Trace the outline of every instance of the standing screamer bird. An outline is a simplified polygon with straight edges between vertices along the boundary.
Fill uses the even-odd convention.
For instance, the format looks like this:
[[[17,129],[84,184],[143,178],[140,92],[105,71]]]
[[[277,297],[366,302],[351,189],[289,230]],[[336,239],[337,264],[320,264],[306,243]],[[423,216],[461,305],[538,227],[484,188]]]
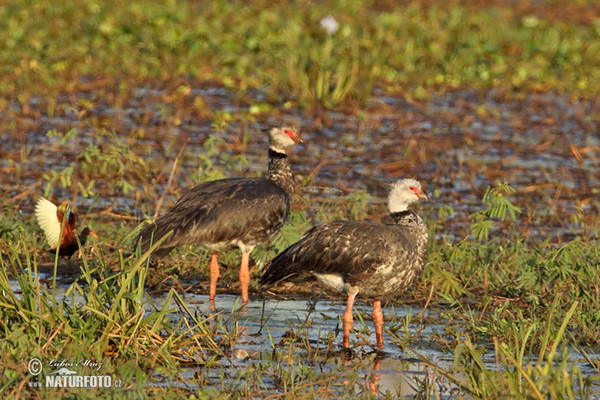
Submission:
[[[399,295],[411,285],[420,274],[427,259],[427,228],[422,219],[414,212],[408,209],[408,205],[426,197],[419,182],[413,179],[402,179],[393,184],[388,199],[388,206],[394,224],[348,221],[337,221],[318,225],[305,234],[299,241],[293,244],[271,261],[260,280],[260,286],[270,287],[285,279],[297,283],[315,279],[328,286],[348,294],[347,306],[343,318],[343,347],[349,347],[349,336],[353,323],[352,307],[357,293],[374,299],[373,318],[376,331],[377,347],[383,350],[383,315],[381,309],[381,297]]]
[[[303,142],[291,128],[271,128],[269,135],[268,170],[265,177],[255,178],[231,178],[206,182],[192,188],[185,193],[171,209],[153,223],[144,227],[139,236],[141,248],[144,252],[154,243],[172,230],[173,234],[165,239],[155,251],[155,255],[161,257],[169,253],[175,247],[196,243],[201,244],[213,251],[212,260],[210,264],[210,301],[214,302],[219,271],[217,252],[239,247],[243,251],[239,277],[241,286],[242,302],[247,304],[248,298],[249,274],[249,255],[256,245],[267,243],[282,227],[290,209],[290,198],[294,190],[293,177],[286,152],[297,142]]]
[[[45,235],[48,243],[51,248],[50,252],[54,254],[59,246],[59,255],[69,258],[79,247],[76,237],[76,216],[72,211],[68,202],[62,202],[58,207],[50,201],[42,197],[36,202],[35,211],[35,215],[38,223]],[[85,244],[89,235],[97,236],[89,227],[85,227],[78,236],[82,247]]]

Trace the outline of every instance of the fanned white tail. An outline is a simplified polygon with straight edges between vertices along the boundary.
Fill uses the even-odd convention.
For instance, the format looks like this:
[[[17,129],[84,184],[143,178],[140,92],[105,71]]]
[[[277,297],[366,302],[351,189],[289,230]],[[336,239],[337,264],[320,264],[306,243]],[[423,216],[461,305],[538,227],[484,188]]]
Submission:
[[[59,245],[61,225],[58,219],[57,212],[57,206],[50,201],[42,197],[38,201],[35,207],[35,213],[37,221],[46,236],[47,241],[51,248],[55,249]]]

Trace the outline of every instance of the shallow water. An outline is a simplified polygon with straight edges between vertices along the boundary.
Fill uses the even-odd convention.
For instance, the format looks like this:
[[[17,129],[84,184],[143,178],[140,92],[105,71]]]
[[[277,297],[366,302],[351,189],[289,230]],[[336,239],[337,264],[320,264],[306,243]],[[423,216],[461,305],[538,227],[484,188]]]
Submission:
[[[239,329],[246,330],[231,353],[249,354],[250,358],[241,360],[233,356],[229,361],[233,366],[244,368],[249,363],[269,360],[273,349],[272,343],[278,344],[291,332],[300,332],[301,340],[307,338],[313,352],[310,358],[304,346],[298,346],[298,355],[306,357],[306,361],[316,360],[312,366],[322,372],[336,370],[343,362],[340,352],[341,334],[341,323],[340,318],[345,309],[345,302],[325,300],[318,301],[314,307],[308,300],[279,300],[268,297],[263,302],[259,299],[251,299],[245,310],[235,309],[240,297],[231,295],[219,295],[216,300],[218,312],[222,313],[224,318],[228,318],[233,310],[238,314]],[[404,352],[387,337],[383,337],[386,342],[384,355],[379,368],[379,389],[384,392],[389,389],[394,393],[405,395],[413,394],[411,387],[416,386],[415,378],[423,379],[423,375],[427,374],[425,365],[410,355]],[[371,321],[365,321],[371,334],[365,333],[359,321],[355,318],[354,330],[360,331],[360,340],[355,332],[351,334],[351,346],[354,351],[365,356],[374,351],[370,346],[356,343],[371,343],[374,347],[375,335]],[[185,301],[206,316],[210,311],[210,306],[206,295],[185,295]],[[451,358],[433,349],[420,349],[421,354],[439,362],[440,367],[451,366]],[[331,331],[337,333],[333,358],[327,351],[326,338]],[[370,316],[371,307],[360,302],[355,305],[355,313]],[[416,314],[421,310],[404,308],[394,308],[394,315],[400,317],[409,313]],[[366,363],[365,368],[359,370],[367,378],[373,365]],[[392,307],[383,307],[384,316],[391,317]],[[441,326],[428,326],[429,334],[433,330],[442,330]],[[306,336],[301,328],[305,324]]]
[[[568,240],[582,228],[569,219],[578,212],[586,216],[596,215],[600,207],[597,200],[600,189],[600,133],[595,118],[600,112],[598,104],[574,101],[555,94],[532,94],[510,97],[500,91],[457,91],[438,94],[425,104],[409,103],[376,87],[373,99],[359,117],[356,113],[328,112],[309,117],[298,109],[281,109],[279,118],[267,117],[250,124],[233,121],[222,133],[216,133],[211,121],[186,112],[189,103],[173,104],[171,89],[149,87],[131,89],[129,98],[117,106],[99,98],[95,107],[80,115],[76,105],[79,98],[96,98],[93,92],[83,92],[57,99],[57,110],[52,116],[45,113],[45,99],[31,98],[29,114],[21,115],[19,103],[9,104],[17,124],[29,127],[26,132],[8,130],[0,133],[3,141],[0,171],[19,172],[5,174],[1,177],[3,198],[17,196],[28,186],[37,183],[41,171],[60,171],[74,161],[90,143],[102,144],[102,138],[96,137],[92,125],[106,125],[125,138],[136,128],[147,133],[135,143],[149,145],[152,151],[143,158],[164,163],[166,176],[179,149],[186,145],[174,184],[183,189],[194,183],[189,179],[197,172],[197,155],[207,153],[202,145],[211,134],[221,137],[229,144],[220,150],[232,155],[244,154],[249,164],[233,176],[260,172],[266,169],[265,135],[258,131],[288,120],[295,121],[306,144],[297,146],[292,159],[292,168],[299,179],[316,172],[315,181],[301,192],[310,215],[324,199],[363,190],[373,195],[370,218],[381,219],[388,184],[401,177],[416,177],[424,183],[432,201],[421,206],[421,213],[435,218],[441,205],[453,206],[457,215],[446,219],[440,231],[458,237],[463,237],[468,225],[467,215],[481,207],[481,198],[487,186],[498,181],[506,181],[518,190],[511,200],[524,209],[518,223],[524,233],[535,232],[541,237],[553,236]],[[251,106],[267,99],[260,91],[252,90],[241,99],[234,93],[221,87],[191,87],[191,96],[200,97],[208,110],[247,116]],[[143,217],[136,196],[121,196],[98,180],[98,198],[77,197],[78,206],[95,214],[109,207],[116,213]],[[77,139],[62,143],[61,138],[48,138],[45,133],[51,129],[65,132],[74,127],[79,132]],[[56,198],[72,198],[72,191],[55,185],[53,189]],[[36,195],[21,199],[25,213],[33,205]],[[175,201],[176,195],[168,194],[163,205],[163,210]],[[244,131],[250,132],[248,147],[240,145]],[[183,116],[178,124],[171,122],[176,109]],[[161,194],[165,188],[159,182],[155,190]]]
[[[379,393],[389,392],[396,396],[411,396],[417,394],[424,381],[437,385],[441,398],[454,398],[456,387],[438,374],[418,357],[426,358],[440,369],[450,371],[453,366],[454,354],[441,352],[430,340],[437,335],[444,337],[443,319],[440,315],[441,309],[427,309],[425,316],[430,322],[419,324],[411,323],[408,327],[411,339],[408,344],[400,339],[394,340],[387,330],[394,324],[402,323],[402,318],[408,315],[414,316],[423,310],[415,307],[397,307],[393,304],[383,305],[385,352],[370,362],[374,355],[375,335],[370,316],[372,305],[357,300],[354,309],[354,328],[350,337],[351,355],[341,350],[341,316],[345,309],[345,302],[321,298],[315,303],[309,298],[282,299],[269,294],[263,297],[254,294],[246,307],[240,307],[240,296],[228,294],[218,294],[213,309],[206,294],[185,293],[181,296],[189,310],[196,318],[208,321],[209,326],[220,324],[219,334],[225,339],[228,335],[221,329],[231,330],[235,329],[239,334],[233,346],[221,345],[225,356],[220,358],[211,368],[182,366],[175,382],[158,374],[153,375],[154,385],[176,385],[181,388],[195,390],[199,388],[199,375],[215,387],[232,384],[242,385],[237,376],[243,371],[260,363],[270,368],[278,364],[272,359],[275,349],[288,349],[288,345],[282,343],[292,334],[296,335],[297,341],[294,347],[294,361],[307,365],[321,373],[332,372],[340,375],[338,385],[340,393],[345,393],[343,373],[357,371],[364,385],[355,388],[356,394],[369,389],[369,383],[377,383]],[[597,375],[597,371],[580,354],[573,350],[567,361],[580,369],[584,377]],[[155,309],[163,309],[168,292],[152,293],[152,305],[144,299],[144,306],[149,314]],[[489,350],[483,357],[485,365],[491,370],[503,367],[496,364],[493,346],[489,346]],[[172,300],[167,308],[175,310],[170,316],[175,322],[187,314]],[[57,277],[57,299],[62,298],[70,284],[60,283],[62,277]],[[40,280],[51,285],[51,274],[41,273]],[[588,356],[596,362],[600,361],[600,353],[589,352]],[[600,382],[592,385],[592,392],[600,396]],[[335,334],[332,348],[328,346],[328,335]],[[11,287],[18,293],[18,281],[11,281]],[[364,317],[365,326],[358,320],[357,313]],[[264,385],[276,387],[274,382],[264,381]],[[75,295],[75,301],[84,302],[81,297]],[[396,333],[400,336],[405,333],[401,329]],[[406,344],[409,352],[402,349]],[[536,358],[529,361],[536,364]]]
[[[345,302],[341,301],[322,300],[318,301],[311,312],[313,305],[308,299],[300,300],[278,300],[268,296],[265,300],[251,298],[245,309],[239,309],[239,296],[223,294],[216,297],[216,310],[226,319],[235,312],[240,329],[245,330],[245,335],[241,336],[232,353],[242,351],[250,355],[249,359],[241,360],[234,357],[228,360],[235,366],[245,368],[249,362],[259,362],[273,351],[272,343],[279,343],[288,332],[296,330],[303,324],[307,323],[307,338],[314,351],[325,353],[324,339],[331,332],[336,332],[336,351],[339,351],[342,337],[340,318],[345,309]],[[384,393],[389,390],[393,394],[407,396],[415,394],[420,382],[426,378],[434,376],[434,371],[412,354],[403,351],[386,330],[389,326],[389,319],[396,320],[409,314],[413,316],[419,313],[422,309],[413,307],[396,307],[391,304],[382,308],[385,320],[384,327],[385,352],[379,368],[379,390]],[[371,306],[362,302],[357,302],[354,308],[355,322],[350,339],[351,347],[357,355],[372,353],[375,345],[375,335],[373,325],[370,320]],[[453,365],[453,354],[445,353],[431,347],[428,342],[435,333],[443,335],[444,326],[434,323],[417,333],[417,329],[423,328],[411,324],[409,328],[412,336],[420,336],[424,340],[411,343],[411,347],[416,346],[417,353],[432,361],[441,369],[450,370]],[[202,315],[209,315],[211,311],[208,296],[203,295],[185,294],[184,299],[189,307],[196,310]],[[584,376],[597,374],[596,370],[579,354],[573,351],[568,361],[580,368]],[[331,358],[323,357],[316,367],[322,370],[335,370],[342,362],[339,356]],[[498,368],[492,350],[484,356],[485,364],[491,369]],[[364,316],[369,334],[365,332],[356,316],[357,312]],[[439,320],[439,310],[428,310],[428,317]],[[449,396],[454,386],[446,382],[448,393],[440,392],[444,397]],[[375,372],[369,369],[361,369],[366,378]],[[600,354],[591,354],[592,360],[600,360]],[[596,391],[600,396],[600,382]],[[306,355],[305,349],[299,353]]]
[[[249,164],[235,175],[258,174],[266,169],[266,135],[256,132],[287,120],[296,121],[305,144],[297,147],[291,158],[297,181],[314,173],[314,181],[300,193],[310,217],[323,202],[341,195],[363,190],[373,195],[368,217],[377,220],[385,217],[384,207],[388,184],[401,177],[416,177],[424,183],[431,201],[420,206],[421,215],[435,219],[441,206],[452,206],[456,214],[440,222],[436,235],[452,239],[464,236],[469,224],[468,215],[481,207],[481,198],[487,186],[497,181],[506,181],[518,190],[510,199],[524,210],[517,224],[527,238],[542,240],[549,236],[563,242],[582,232],[582,228],[570,218],[577,214],[595,218],[599,211],[600,177],[600,133],[597,123],[598,103],[573,101],[554,94],[531,94],[509,99],[501,92],[456,91],[439,94],[425,104],[410,103],[376,88],[372,102],[360,113],[324,112],[312,117],[297,109],[281,109],[277,118],[258,115],[232,122],[224,133],[216,133],[210,121],[190,112],[176,125],[172,121],[174,111],[183,105],[167,103],[172,88],[143,87],[131,89],[129,99],[116,105],[103,99],[94,107],[79,113],[78,99],[97,98],[92,91],[57,98],[57,111],[49,116],[45,99],[31,98],[29,106],[31,113],[21,113],[19,103],[9,103],[5,116],[15,128],[0,132],[0,194],[3,199],[15,198],[23,215],[27,218],[43,188],[37,185],[43,172],[60,171],[74,162],[89,144],[103,144],[94,127],[101,125],[125,139],[135,129],[145,130],[146,136],[135,143],[150,145],[151,151],[145,157],[148,162],[159,161],[166,166],[165,177],[180,147],[186,145],[174,184],[179,191],[193,184],[191,177],[197,171],[197,155],[206,153],[203,144],[211,134],[223,138],[228,145],[220,150],[232,155],[244,155]],[[253,300],[244,312],[235,312],[236,295],[219,295],[216,303],[223,319],[231,319],[233,314],[245,332],[233,351],[245,351],[250,358],[228,357],[235,370],[256,362],[265,362],[272,351],[271,339],[277,344],[291,328],[309,320],[306,330],[310,346],[321,349],[327,333],[339,331],[339,319],[346,303],[322,300],[309,315],[306,300],[278,300],[268,297],[265,304],[267,320],[261,330],[263,302]],[[386,353],[380,367],[380,389],[410,395],[413,386],[433,373],[385,335]],[[76,197],[78,208],[90,211],[90,218],[107,219],[100,213],[109,210],[118,214],[142,218],[139,200],[134,195],[126,196],[98,181],[98,196],[94,198]],[[208,86],[192,88],[191,94],[200,98],[209,110],[248,116],[251,104],[268,101],[260,91],[252,90],[242,99],[226,89]],[[424,344],[417,350],[443,368],[452,366],[452,357]],[[210,315],[207,295],[185,294],[184,301],[201,315]],[[64,132],[74,128],[79,132],[77,139],[63,143],[60,138],[47,138],[46,133],[52,129]],[[372,350],[366,343],[374,343],[374,334],[367,334],[356,320],[354,329],[361,330],[357,348],[367,353]],[[420,310],[388,307],[383,310],[388,320],[392,314],[397,318]],[[51,189],[57,198],[72,198],[73,188],[56,185]],[[334,370],[341,362],[339,357],[321,359],[318,368]],[[595,371],[574,352],[572,360],[587,375]],[[443,329],[441,325],[432,324],[419,334],[426,338]],[[193,388],[195,369],[181,371]],[[162,206],[163,212],[176,198],[175,193],[168,193]],[[245,129],[251,133],[247,147],[239,145]],[[370,316],[370,306],[361,304],[356,306],[362,315]],[[152,293],[153,300],[160,304],[165,299],[165,293]],[[164,179],[155,186],[157,197],[165,190]],[[217,381],[220,371],[214,369],[209,375]],[[489,354],[489,367],[495,367],[494,356]],[[340,331],[336,337],[337,351],[342,337]],[[33,188],[30,194],[19,198],[29,187]],[[355,332],[350,341],[358,340]],[[410,326],[413,336],[417,328]]]

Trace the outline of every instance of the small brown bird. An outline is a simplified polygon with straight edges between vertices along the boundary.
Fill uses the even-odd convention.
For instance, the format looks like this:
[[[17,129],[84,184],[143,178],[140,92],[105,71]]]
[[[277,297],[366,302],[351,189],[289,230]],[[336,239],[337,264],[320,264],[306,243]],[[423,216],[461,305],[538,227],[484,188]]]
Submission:
[[[42,197],[38,201],[35,208],[35,213],[37,221],[44,233],[48,243],[52,249],[50,252],[54,254],[59,246],[59,255],[69,258],[73,253],[79,249],[76,237],[77,235],[82,246],[85,244],[89,235],[98,237],[89,227],[85,227],[78,235],[75,230],[76,226],[76,217],[67,201],[63,202],[58,207],[50,201]]]
[[[249,255],[256,245],[265,244],[282,228],[290,209],[290,198],[294,190],[293,176],[287,154],[294,144],[302,141],[291,128],[283,127],[271,128],[269,135],[268,166],[266,176],[257,178],[230,178],[202,183],[186,191],[172,208],[154,222],[145,226],[139,235],[140,245],[143,251],[148,250],[153,242],[158,240],[171,231],[174,232],[153,253],[160,258],[177,246],[192,244],[202,244],[213,252],[212,260],[210,264],[210,302],[214,301],[219,273],[219,266],[216,253],[238,247],[243,252],[239,277],[240,281],[242,302],[246,304],[248,300],[249,272]]]
[[[383,325],[383,315],[381,309],[381,297],[399,295],[412,284],[420,274],[427,259],[428,230],[422,219],[414,212],[408,209],[409,204],[428,197],[421,191],[421,184],[413,179],[404,179],[393,184],[388,199],[388,205],[393,224],[351,221],[336,221],[319,225],[313,228],[298,241],[290,246],[271,261],[260,280],[259,284],[268,288],[283,280],[287,280],[298,283],[314,280],[348,294],[348,302],[343,318],[343,347],[349,347],[349,336],[353,323],[352,309],[355,298],[359,293],[363,296],[374,299],[373,319],[376,330],[377,347],[383,350],[384,344],[382,335]]]

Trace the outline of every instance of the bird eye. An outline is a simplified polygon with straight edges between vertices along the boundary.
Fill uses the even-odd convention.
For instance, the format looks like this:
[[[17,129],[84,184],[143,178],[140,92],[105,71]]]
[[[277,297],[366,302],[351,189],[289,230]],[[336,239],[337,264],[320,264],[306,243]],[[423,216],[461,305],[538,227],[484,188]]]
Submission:
[[[415,187],[414,186],[410,186],[409,189],[413,191],[415,190]]]

